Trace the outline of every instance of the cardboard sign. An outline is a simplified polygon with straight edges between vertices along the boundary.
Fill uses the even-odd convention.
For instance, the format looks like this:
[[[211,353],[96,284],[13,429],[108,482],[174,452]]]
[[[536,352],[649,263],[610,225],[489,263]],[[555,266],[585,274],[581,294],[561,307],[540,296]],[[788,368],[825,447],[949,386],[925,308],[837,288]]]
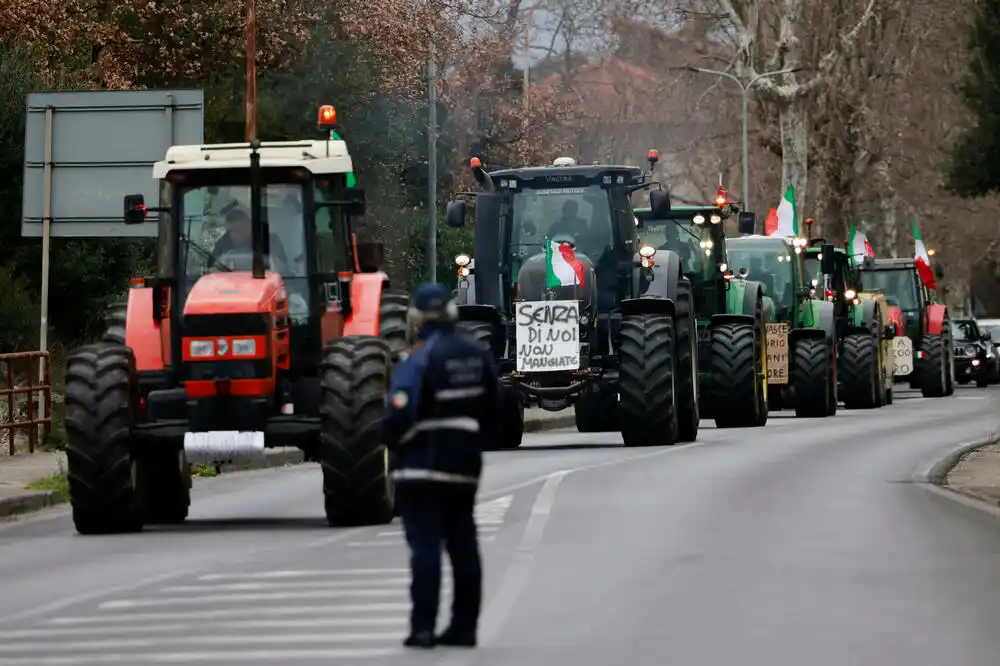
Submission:
[[[784,385],[789,384],[789,362],[788,323],[766,323],[767,384]]]
[[[517,368],[517,372],[551,372],[577,370],[580,366],[580,321],[579,302],[574,300],[561,301],[528,301],[515,303],[515,331]]]
[[[892,339],[891,345],[892,371],[894,376],[903,376],[911,374],[914,368],[913,349],[913,344],[910,338],[903,336],[899,336]]]

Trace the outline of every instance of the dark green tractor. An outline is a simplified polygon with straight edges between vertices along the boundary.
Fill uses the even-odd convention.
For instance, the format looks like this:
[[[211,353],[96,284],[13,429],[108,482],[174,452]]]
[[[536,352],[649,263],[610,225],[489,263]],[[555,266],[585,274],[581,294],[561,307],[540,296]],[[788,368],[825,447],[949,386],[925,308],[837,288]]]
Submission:
[[[827,244],[823,239],[814,239],[806,250],[804,258],[806,277],[815,283],[815,295],[833,304],[838,346],[837,363],[839,395],[847,409],[871,409],[886,405],[891,398],[891,392],[886,391],[887,379],[892,367],[887,368],[880,352],[883,340],[893,335],[888,322],[880,311],[876,299],[862,299],[863,292],[860,268],[854,265],[846,249]],[[826,253],[832,258],[832,271],[824,275],[822,268]]]
[[[720,206],[674,207],[666,215],[656,215],[648,208],[635,210],[642,242],[660,250],[669,250],[679,254],[684,275],[690,281],[697,320],[698,342],[697,364],[700,396],[699,407],[701,417],[714,419],[717,427],[748,427],[765,425],[768,415],[766,352],[766,328],[770,315],[770,302],[759,282],[740,278],[729,272],[724,221],[738,212],[738,206],[725,204]],[[752,230],[753,216],[742,223]]]
[[[485,171],[477,158],[470,163],[481,192],[462,195],[475,197],[474,255],[459,255],[459,327],[491,349],[500,369],[505,405],[503,439],[505,449],[519,446],[523,434],[523,407],[535,405],[552,412],[574,407],[578,430],[585,432],[621,432],[625,446],[667,445],[696,439],[699,420],[696,377],[697,335],[690,282],[683,274],[677,253],[640,245],[631,199],[632,194],[656,185],[640,167],[613,165],[583,165],[562,157],[552,165]],[[457,199],[448,205],[447,223],[456,228],[465,223],[466,201]],[[670,199],[664,190],[650,190],[651,207],[662,214],[669,212]]]
[[[806,277],[804,259],[806,239],[771,236],[750,235],[728,240],[729,269],[749,279],[760,281],[773,305],[773,322],[768,333],[768,390],[773,410],[793,405],[797,417],[826,417],[837,413],[837,349],[836,324],[833,303],[812,297],[812,286]],[[832,265],[824,265],[825,272],[833,271]]]

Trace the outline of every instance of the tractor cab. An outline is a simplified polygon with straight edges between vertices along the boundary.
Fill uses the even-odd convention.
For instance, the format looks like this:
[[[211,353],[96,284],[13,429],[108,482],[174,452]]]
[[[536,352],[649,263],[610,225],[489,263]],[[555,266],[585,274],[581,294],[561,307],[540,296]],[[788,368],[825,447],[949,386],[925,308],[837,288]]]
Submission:
[[[848,253],[842,248],[838,248],[821,238],[816,238],[811,241],[803,256],[806,278],[812,286],[814,297],[833,303],[835,316],[839,328],[843,329],[850,318],[852,307],[860,305],[862,288],[859,269],[852,265]],[[838,332],[843,334],[844,330]]]
[[[900,307],[905,330],[911,335],[921,330],[924,310],[931,301],[931,295],[919,278],[919,274],[912,259],[880,259],[863,269],[862,278],[866,291],[881,291],[886,297],[890,304]]]
[[[750,235],[730,240],[728,252],[730,274],[758,282],[762,285],[764,294],[771,299],[775,321],[796,322],[798,310],[797,303],[804,296],[808,299],[808,291],[803,291],[806,280],[802,258],[805,240],[771,236]]]

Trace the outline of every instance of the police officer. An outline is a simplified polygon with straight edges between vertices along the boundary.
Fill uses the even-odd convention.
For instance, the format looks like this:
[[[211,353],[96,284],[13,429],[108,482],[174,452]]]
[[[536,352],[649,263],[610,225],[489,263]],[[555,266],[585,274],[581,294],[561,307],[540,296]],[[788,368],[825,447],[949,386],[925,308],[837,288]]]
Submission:
[[[390,385],[383,436],[393,456],[393,477],[411,558],[411,632],[404,642],[404,646],[430,648],[436,644],[475,647],[481,600],[482,575],[474,513],[475,499],[482,467],[482,451],[499,429],[499,387],[492,356],[472,338],[456,331],[457,307],[447,286],[427,283],[415,291],[410,312],[411,322],[419,332],[411,355],[396,366]],[[440,593],[442,541],[453,565],[454,593],[451,623],[442,634],[434,636]]]

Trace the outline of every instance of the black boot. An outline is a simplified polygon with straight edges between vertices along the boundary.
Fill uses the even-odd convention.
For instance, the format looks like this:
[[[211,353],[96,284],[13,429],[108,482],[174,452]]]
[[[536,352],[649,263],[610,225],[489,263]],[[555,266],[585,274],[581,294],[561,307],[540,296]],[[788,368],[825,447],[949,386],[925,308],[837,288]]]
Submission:
[[[476,647],[477,643],[476,633],[473,631],[463,631],[455,630],[450,627],[437,637],[436,642],[440,645],[462,647]]]
[[[404,640],[403,645],[406,647],[433,648],[435,645],[435,637],[433,631],[421,631],[412,633]]]

